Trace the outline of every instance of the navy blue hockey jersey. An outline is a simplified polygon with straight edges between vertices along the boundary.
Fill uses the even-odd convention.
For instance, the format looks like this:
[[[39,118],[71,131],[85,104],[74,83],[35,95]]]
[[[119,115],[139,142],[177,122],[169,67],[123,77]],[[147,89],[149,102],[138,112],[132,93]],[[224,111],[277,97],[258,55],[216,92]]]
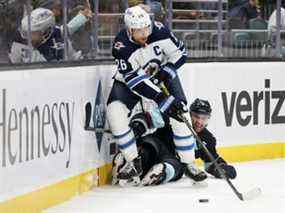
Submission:
[[[31,62],[43,62],[60,61],[64,59],[64,39],[62,35],[62,31],[61,27],[56,26],[53,31],[50,37],[39,46],[35,48],[35,46],[32,50]],[[12,63],[29,63],[29,47],[26,40],[21,37],[20,33],[19,33],[12,45],[11,50],[9,56]],[[81,51],[77,51],[73,49],[71,42],[69,40],[67,41],[68,45],[68,56],[69,60],[77,60],[81,58]]]

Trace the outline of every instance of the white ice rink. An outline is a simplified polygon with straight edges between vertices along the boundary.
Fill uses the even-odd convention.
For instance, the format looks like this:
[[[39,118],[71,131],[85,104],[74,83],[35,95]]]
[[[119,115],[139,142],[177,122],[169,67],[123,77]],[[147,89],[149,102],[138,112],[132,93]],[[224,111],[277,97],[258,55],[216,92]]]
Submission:
[[[270,160],[245,163],[235,164],[238,174],[237,179],[233,181],[238,190],[243,193],[255,187],[260,187],[262,190],[262,194],[254,200],[246,201],[240,201],[235,195],[225,181],[212,178],[207,178],[208,187],[201,187],[193,186],[188,178],[184,178],[178,182],[152,187],[128,188],[123,188],[108,186],[97,188],[92,191],[81,196],[76,197],[70,201],[56,207],[46,210],[45,213],[205,213],[214,213],[212,212],[224,213],[285,213],[285,159],[280,159],[276,160]],[[209,199],[209,203],[199,203],[198,199]]]

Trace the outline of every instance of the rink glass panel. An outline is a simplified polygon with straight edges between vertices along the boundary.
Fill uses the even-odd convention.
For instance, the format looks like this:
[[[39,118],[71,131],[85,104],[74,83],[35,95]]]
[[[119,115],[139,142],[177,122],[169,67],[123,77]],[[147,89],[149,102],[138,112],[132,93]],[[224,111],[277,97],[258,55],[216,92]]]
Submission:
[[[222,0],[206,0],[201,3],[190,0],[183,3],[175,2],[171,0],[161,1],[164,8],[160,21],[162,21],[173,30],[177,37],[184,41],[190,59],[217,58],[238,58],[242,59],[247,58],[257,59],[264,58],[271,58],[282,59],[285,55],[285,33],[280,26],[277,26],[277,38],[271,39],[267,27],[269,18],[276,7],[282,6],[280,0],[275,1],[280,4],[264,4],[259,0],[260,13],[263,19],[256,18],[255,20],[251,20],[245,25],[237,22],[234,17],[229,17],[229,11],[234,7],[232,1]],[[56,23],[66,29],[66,25],[78,12],[82,8],[90,5],[94,15],[92,19],[71,36],[66,33],[63,36],[66,44],[69,39],[75,50],[83,52],[80,60],[101,59],[112,58],[111,51],[114,38],[119,31],[124,27],[123,18],[123,14],[128,5],[132,5],[141,1],[125,1],[115,2],[111,0],[106,1],[100,0],[89,0],[89,4],[84,0],[71,1],[63,0],[61,6],[60,14],[57,14]],[[0,6],[0,64],[5,64],[10,63],[9,56],[11,45],[20,26],[24,13],[28,13],[28,9],[36,8],[40,6],[39,1],[33,0],[28,0],[24,1],[1,1]],[[62,61],[71,61],[67,53]],[[65,54],[67,48],[65,44]]]

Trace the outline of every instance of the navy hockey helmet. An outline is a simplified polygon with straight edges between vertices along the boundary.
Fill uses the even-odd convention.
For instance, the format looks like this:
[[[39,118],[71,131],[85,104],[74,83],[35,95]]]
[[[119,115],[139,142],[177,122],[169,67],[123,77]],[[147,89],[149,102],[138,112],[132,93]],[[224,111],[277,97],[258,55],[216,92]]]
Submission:
[[[197,114],[211,115],[212,109],[210,104],[207,100],[203,100],[198,98],[191,104],[190,109],[191,114],[193,112]]]

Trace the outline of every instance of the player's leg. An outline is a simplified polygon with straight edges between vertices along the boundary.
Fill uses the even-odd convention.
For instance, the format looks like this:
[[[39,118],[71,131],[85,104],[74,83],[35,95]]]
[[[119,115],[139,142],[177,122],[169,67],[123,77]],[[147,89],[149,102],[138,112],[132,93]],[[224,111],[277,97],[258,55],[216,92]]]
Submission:
[[[156,159],[151,159],[153,160],[151,166],[153,166],[149,169],[148,169],[142,180],[142,184],[147,186],[150,185],[157,185],[171,181],[177,180],[181,178],[184,172],[184,170],[183,166],[173,153],[171,153],[166,145],[167,141],[162,141],[157,138],[151,137],[153,138],[147,138],[142,146],[148,149],[151,147],[157,152],[152,154],[156,154]]]
[[[176,150],[180,158],[182,163],[186,164],[185,175],[187,176],[195,181],[201,181],[207,178],[207,176],[205,172],[199,169],[195,163],[194,162],[195,158],[195,154],[196,140],[187,127],[184,123],[170,118],[170,123],[172,127],[173,131],[173,140],[175,144]],[[190,117],[189,113],[184,113],[184,116],[190,121]]]
[[[137,96],[128,89],[127,86],[120,82],[115,80],[107,104],[107,116],[109,123],[113,136],[116,140],[119,149],[124,156],[127,162],[129,162],[127,169],[123,170],[126,172],[122,172],[118,178],[124,179],[128,179],[133,176],[138,176],[142,173],[141,165],[141,161],[138,155],[137,147],[136,142],[133,131],[129,126],[129,120],[128,115],[132,109],[136,104],[139,100],[139,97]]]
[[[133,165],[132,162],[127,162],[122,152],[118,152],[114,157],[113,161],[112,174],[112,184],[114,185],[119,184],[119,185],[124,187],[129,186],[136,186],[140,184],[140,176],[136,174],[137,175],[130,175],[126,178],[122,178],[122,174],[129,174],[131,169],[133,169]]]
[[[196,170],[200,171],[202,171],[197,169],[196,165],[192,162],[195,157],[193,152],[196,146],[195,141],[194,140],[193,151],[192,150],[192,146],[190,146],[191,150],[183,150],[186,148],[180,148],[184,143],[187,148],[187,144],[189,144],[189,139],[191,140],[193,139],[191,134],[189,134],[189,130],[185,128],[185,124],[180,122],[178,122],[176,126],[178,134],[182,135],[182,134],[186,135],[186,138],[181,137],[181,138],[174,135],[173,130],[167,121],[165,127],[158,129],[154,134],[159,140],[164,141],[165,145],[173,156],[177,152],[178,154],[177,148],[178,146],[178,149],[181,149],[179,156],[179,157],[183,156],[184,158],[185,168],[187,168],[187,170],[185,170],[186,175],[190,177],[189,171],[188,173],[189,169],[186,166],[189,164],[189,168],[191,166],[195,169],[195,173],[197,173]],[[203,172],[200,174],[202,175],[201,179],[206,178],[206,174]],[[185,162],[185,158],[189,163]],[[182,129],[182,133],[180,132]],[[199,180],[200,178],[198,174]]]
[[[144,144],[140,144],[138,148],[139,150],[139,155],[141,156],[142,162],[142,168],[143,172],[141,176],[142,179],[150,169],[154,166],[157,161],[159,153],[158,151],[159,147],[154,144],[148,143],[142,143]]]
[[[172,156],[171,157],[165,158],[163,162],[167,165],[168,168],[166,169],[167,177],[165,181],[163,182],[170,182],[178,180],[182,177],[184,173],[184,169],[185,169],[183,165],[176,157]]]
[[[143,178],[147,173],[155,164],[157,161],[159,153],[159,148],[153,141],[149,135],[146,140],[146,142],[143,142],[143,138],[137,140],[138,144],[138,147],[139,155],[141,158],[142,173],[139,178]],[[139,182],[137,178],[132,177],[127,180],[122,180],[118,178],[119,174],[124,173],[127,168],[129,164],[125,159],[124,155],[120,152],[115,155],[115,156],[113,160],[113,167],[112,172],[113,178],[112,183],[114,184],[118,184],[122,186],[132,186],[137,185],[140,181]]]
[[[173,140],[176,147],[176,150],[181,159],[181,162],[186,164],[185,174],[189,177],[195,181],[201,181],[207,178],[206,173],[201,170],[196,166],[194,162],[195,158],[195,151],[196,141],[194,137],[187,127],[185,123],[175,120],[177,119],[169,118],[171,127],[172,125],[173,135]],[[187,103],[186,97],[178,75],[172,79],[169,78],[165,80],[166,86],[170,94],[174,96],[177,99],[182,102],[186,105]],[[189,120],[191,120],[190,115],[185,108],[185,112],[183,115]],[[178,73],[180,69],[184,69],[182,65],[177,71]]]

